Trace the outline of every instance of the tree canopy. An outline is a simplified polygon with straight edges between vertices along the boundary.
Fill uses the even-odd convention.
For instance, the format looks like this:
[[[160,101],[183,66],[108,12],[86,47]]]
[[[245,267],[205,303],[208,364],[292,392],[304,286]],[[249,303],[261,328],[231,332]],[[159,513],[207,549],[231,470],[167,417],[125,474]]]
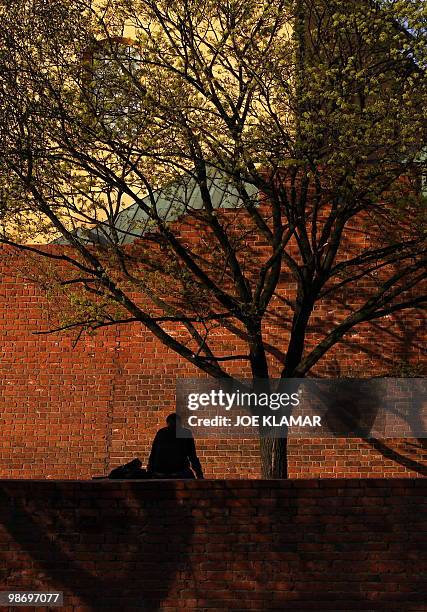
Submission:
[[[0,241],[72,266],[53,275],[47,284],[71,298],[73,312],[59,327],[85,330],[137,320],[170,348],[212,377],[229,376],[228,362],[243,362],[254,378],[268,378],[270,371],[264,332],[265,319],[279,301],[284,332],[275,356],[283,377],[305,377],[331,347],[358,324],[421,305],[427,300],[420,288],[426,273],[424,199],[418,184],[425,164],[427,81],[426,5],[411,0],[350,2],[342,0],[209,0],[205,2],[158,0],[2,0],[0,10],[0,184],[2,225]],[[316,306],[345,290],[358,291],[357,305],[347,306],[314,347],[307,349],[306,332]],[[211,343],[212,331],[223,326],[246,339],[247,353],[222,355]],[[127,246],[116,226],[129,206],[139,210],[138,222],[126,224]],[[73,248],[60,254],[33,245],[59,238]],[[355,228],[371,236],[349,251],[348,232]],[[188,240],[179,219],[197,229],[198,240]],[[186,336],[170,334],[170,322],[180,325]],[[284,278],[295,289],[282,291]],[[136,290],[145,296],[140,302],[133,297]],[[226,197],[214,198],[219,189]]]

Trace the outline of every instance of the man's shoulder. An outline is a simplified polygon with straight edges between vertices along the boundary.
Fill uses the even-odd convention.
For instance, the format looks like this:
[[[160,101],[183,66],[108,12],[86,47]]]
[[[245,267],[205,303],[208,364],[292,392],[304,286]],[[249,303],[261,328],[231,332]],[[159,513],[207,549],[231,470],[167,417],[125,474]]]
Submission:
[[[181,427],[179,437],[189,439],[187,438],[191,438],[192,440],[193,436],[191,430],[183,427]]]
[[[156,438],[161,438],[170,435],[170,430],[168,427],[164,427],[160,429],[159,429],[156,434]]]
[[[158,430],[156,436],[159,437],[165,437],[183,439],[192,439],[193,437],[191,430],[183,427],[179,428],[179,433],[173,428],[165,427]]]

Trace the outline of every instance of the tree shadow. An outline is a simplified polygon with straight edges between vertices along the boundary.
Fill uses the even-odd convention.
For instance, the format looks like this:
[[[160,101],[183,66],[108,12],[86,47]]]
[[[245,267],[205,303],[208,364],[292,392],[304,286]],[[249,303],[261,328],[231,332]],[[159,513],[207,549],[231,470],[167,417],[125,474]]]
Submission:
[[[159,610],[162,601],[166,598],[178,572],[188,569],[187,551],[192,539],[194,527],[191,509],[177,493],[183,484],[171,481],[116,482],[78,483],[16,481],[9,483],[3,482],[0,488],[0,522],[31,562],[28,571],[22,571],[22,565],[15,573],[13,566],[4,572],[2,584],[4,589],[44,590],[48,587],[64,591],[64,606],[71,599],[75,605],[84,605],[90,610]]]
[[[427,478],[427,464],[424,464],[408,456],[403,454],[403,452],[396,449],[391,448],[390,444],[386,444],[383,440],[374,438],[365,440],[370,446],[380,453],[385,458],[393,460],[398,464]],[[417,440],[421,449],[427,452],[427,440],[420,438]],[[398,442],[402,444],[402,440]],[[406,439],[404,442],[407,443]]]
[[[339,379],[332,384],[323,385],[315,379],[308,379],[309,389],[313,399],[317,399],[326,409],[322,418],[322,424],[328,433],[334,437],[355,437],[362,438],[370,436],[371,429],[383,426],[384,416],[380,412],[381,401],[380,389],[369,380],[364,381]]]

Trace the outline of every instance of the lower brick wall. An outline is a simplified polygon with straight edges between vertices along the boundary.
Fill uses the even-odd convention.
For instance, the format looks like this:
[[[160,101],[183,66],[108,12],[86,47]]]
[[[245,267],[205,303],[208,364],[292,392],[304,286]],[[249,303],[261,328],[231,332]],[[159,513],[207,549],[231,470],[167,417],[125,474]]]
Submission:
[[[421,479],[367,479],[325,480],[258,481],[69,481],[0,481],[0,583],[3,590],[56,590],[64,592],[64,611],[112,610],[116,611],[169,610],[225,611],[230,610],[361,610],[418,611],[427,609],[426,575],[427,567],[427,482]]]

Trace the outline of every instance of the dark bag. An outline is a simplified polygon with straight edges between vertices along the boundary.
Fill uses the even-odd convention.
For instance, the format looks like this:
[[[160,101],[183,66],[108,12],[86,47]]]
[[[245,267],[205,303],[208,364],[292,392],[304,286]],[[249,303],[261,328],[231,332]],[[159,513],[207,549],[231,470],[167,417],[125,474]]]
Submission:
[[[146,479],[150,477],[145,469],[141,468],[142,464],[140,460],[137,458],[128,463],[113,469],[108,476],[109,479]]]

